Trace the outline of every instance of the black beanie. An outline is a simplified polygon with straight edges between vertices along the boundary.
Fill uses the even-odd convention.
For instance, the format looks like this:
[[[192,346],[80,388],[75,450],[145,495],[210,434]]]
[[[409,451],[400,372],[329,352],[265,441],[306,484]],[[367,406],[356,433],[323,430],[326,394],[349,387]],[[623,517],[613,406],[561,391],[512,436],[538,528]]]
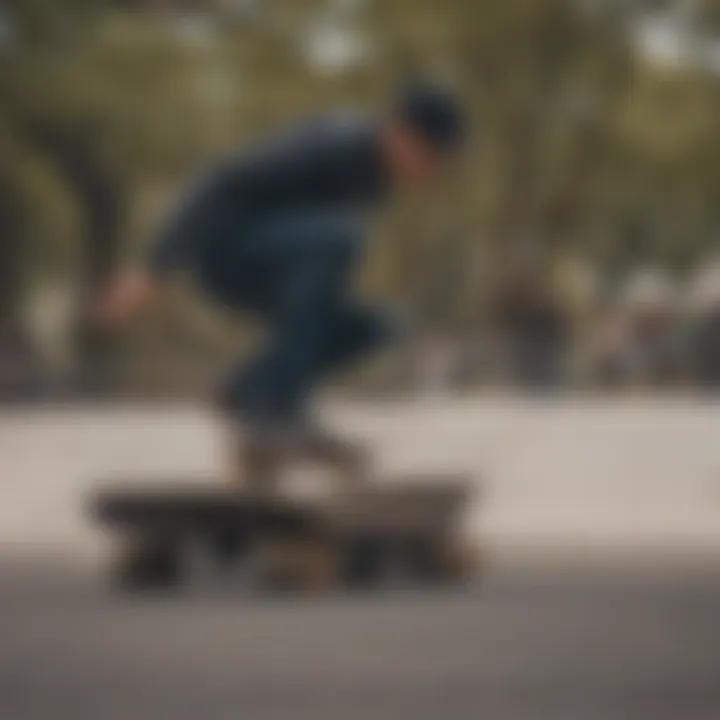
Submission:
[[[395,111],[399,118],[406,122],[427,139],[430,144],[443,152],[450,153],[455,152],[463,142],[466,130],[464,113],[460,100],[451,90],[431,82],[423,81],[410,84],[402,92]]]

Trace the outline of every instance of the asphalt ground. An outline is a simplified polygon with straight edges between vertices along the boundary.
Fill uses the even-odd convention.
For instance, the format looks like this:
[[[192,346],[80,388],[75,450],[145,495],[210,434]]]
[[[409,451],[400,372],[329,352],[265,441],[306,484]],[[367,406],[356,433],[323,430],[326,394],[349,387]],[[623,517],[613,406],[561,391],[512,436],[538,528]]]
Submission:
[[[37,566],[26,562],[0,567],[0,719],[5,720],[276,720],[435,719],[542,720],[716,720],[720,715],[720,574],[711,569],[639,568],[491,569],[483,582],[465,590],[395,590],[352,596],[258,598],[231,589],[208,587],[179,597],[129,598],[114,594],[95,570]]]

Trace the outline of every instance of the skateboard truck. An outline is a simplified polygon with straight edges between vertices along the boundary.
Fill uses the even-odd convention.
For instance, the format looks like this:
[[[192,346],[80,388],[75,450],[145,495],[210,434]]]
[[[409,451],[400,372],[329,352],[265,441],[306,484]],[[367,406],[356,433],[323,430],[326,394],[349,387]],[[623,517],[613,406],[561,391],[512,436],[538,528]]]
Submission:
[[[330,436],[316,435],[304,437],[283,436],[275,434],[245,435],[234,442],[233,475],[237,483],[253,494],[272,495],[277,492],[283,470],[293,462],[310,462],[328,466],[335,471],[341,489],[346,490],[361,488],[369,483],[371,474],[371,463],[369,454],[363,447]]]

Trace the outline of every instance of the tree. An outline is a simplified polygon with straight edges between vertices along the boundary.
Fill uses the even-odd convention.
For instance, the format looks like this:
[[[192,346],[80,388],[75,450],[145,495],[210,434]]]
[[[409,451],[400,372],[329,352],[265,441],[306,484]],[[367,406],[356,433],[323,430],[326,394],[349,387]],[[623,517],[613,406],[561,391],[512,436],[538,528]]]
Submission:
[[[114,273],[124,251],[124,232],[134,177],[154,169],[176,165],[178,158],[192,153],[194,145],[188,142],[186,119],[192,124],[198,113],[186,112],[193,98],[178,103],[178,83],[164,82],[170,72],[182,72],[187,53],[164,37],[155,45],[148,42],[140,56],[146,64],[138,66],[136,49],[105,31],[104,3],[78,0],[61,9],[51,2],[33,0],[14,9],[15,38],[8,50],[13,60],[0,68],[0,99],[10,138],[22,167],[23,150],[53,167],[80,205],[81,217],[76,233],[82,238],[82,267],[77,276],[78,317],[76,343],[77,379],[89,391],[99,391],[97,371],[107,365],[113,352],[109,338],[100,338],[88,322],[86,309]],[[26,256],[33,216],[20,213],[19,204],[9,198],[22,198],[27,194],[17,181],[23,174],[14,173],[13,190],[6,193],[5,214],[13,213],[3,224],[7,238],[4,248],[16,258]],[[5,265],[13,279],[4,283],[4,315],[19,315],[21,297],[28,281],[27,269],[17,260]],[[10,324],[19,327],[17,316]]]

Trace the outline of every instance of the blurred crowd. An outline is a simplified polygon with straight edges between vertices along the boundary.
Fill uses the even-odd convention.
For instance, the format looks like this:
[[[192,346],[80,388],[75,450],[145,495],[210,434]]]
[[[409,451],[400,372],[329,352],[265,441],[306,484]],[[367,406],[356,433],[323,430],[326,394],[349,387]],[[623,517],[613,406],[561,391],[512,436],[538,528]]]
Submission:
[[[428,326],[421,310],[411,311],[399,340],[384,356],[341,381],[339,388],[352,393],[434,395],[498,388],[520,392],[609,391],[626,389],[658,391],[680,389],[712,392],[720,386],[720,261],[712,261],[686,276],[683,282],[655,269],[638,270],[620,282],[602,284],[593,277],[592,266],[569,265],[551,277],[523,273],[511,274],[499,281],[479,319],[465,327]],[[102,397],[189,397],[211,386],[219,367],[235,353],[212,345],[198,345],[194,334],[181,331],[175,341],[165,337],[161,346],[134,354],[115,348],[105,366],[97,364],[94,386]],[[63,374],[63,367],[72,368],[53,329],[62,326],[55,315],[63,315],[61,298],[49,297],[34,319],[37,348],[27,356],[39,358],[37,363],[13,367],[0,364],[0,372],[11,392],[0,394],[0,399],[20,399],[86,396],[89,390],[72,385],[72,374]]]
[[[656,270],[644,269],[611,288],[599,289],[582,270],[566,283],[538,283],[527,280],[508,282],[494,300],[485,332],[462,337],[443,337],[426,341],[417,355],[420,368],[416,384],[427,391],[466,387],[471,384],[504,386],[533,391],[554,391],[566,389],[634,389],[693,388],[711,390],[720,387],[720,263],[707,263],[681,283]]]

